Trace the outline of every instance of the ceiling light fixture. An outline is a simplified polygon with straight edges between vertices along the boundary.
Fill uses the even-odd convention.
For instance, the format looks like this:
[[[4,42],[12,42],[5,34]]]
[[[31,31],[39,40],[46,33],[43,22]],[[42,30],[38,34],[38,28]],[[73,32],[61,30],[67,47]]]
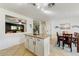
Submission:
[[[46,8],[44,7],[48,7],[49,8],[50,7],[51,8],[56,4],[54,3],[33,3],[31,4],[45,13],[48,14],[52,14],[52,11],[44,9]]]
[[[52,11],[42,9],[40,10],[47,14],[52,14]]]
[[[37,8],[40,7],[51,7],[51,8],[56,4],[54,3],[32,3],[33,6],[37,6]]]

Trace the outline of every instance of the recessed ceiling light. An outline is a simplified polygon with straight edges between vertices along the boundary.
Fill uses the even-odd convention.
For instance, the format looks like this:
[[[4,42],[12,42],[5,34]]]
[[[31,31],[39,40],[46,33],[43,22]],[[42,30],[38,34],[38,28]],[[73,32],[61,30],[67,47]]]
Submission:
[[[40,4],[37,4],[37,8],[39,9],[40,8]]]
[[[53,12],[48,10],[44,10],[43,8],[40,10],[47,14],[52,14]]]

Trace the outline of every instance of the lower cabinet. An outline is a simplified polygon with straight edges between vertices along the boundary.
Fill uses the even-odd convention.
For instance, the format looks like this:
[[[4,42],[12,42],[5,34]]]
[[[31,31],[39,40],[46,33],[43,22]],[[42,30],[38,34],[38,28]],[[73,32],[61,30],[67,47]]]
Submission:
[[[25,48],[29,49],[29,38],[31,37],[26,36],[25,41]]]
[[[44,49],[43,40],[42,39],[38,39],[37,37],[36,42],[36,44],[35,53],[40,56],[43,56],[44,54]]]
[[[27,36],[26,35],[25,46],[25,47],[35,54],[39,56],[49,55],[44,53],[47,52],[49,51],[44,51],[46,46],[45,47],[45,42],[43,41],[46,39],[41,39],[33,37]],[[46,44],[50,44],[51,43],[46,43]],[[46,48],[47,49],[50,47]],[[47,46],[48,46],[49,45],[47,45]]]
[[[34,52],[34,38],[30,37],[29,42],[29,50],[32,52]]]

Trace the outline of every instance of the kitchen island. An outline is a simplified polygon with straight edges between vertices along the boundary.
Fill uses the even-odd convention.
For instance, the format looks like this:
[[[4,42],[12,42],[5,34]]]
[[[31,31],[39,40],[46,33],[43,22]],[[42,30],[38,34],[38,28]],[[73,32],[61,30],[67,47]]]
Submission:
[[[42,34],[38,35],[29,34],[25,34],[26,38],[25,36],[25,48],[32,52],[33,53],[38,56],[48,56],[50,53],[50,36]]]

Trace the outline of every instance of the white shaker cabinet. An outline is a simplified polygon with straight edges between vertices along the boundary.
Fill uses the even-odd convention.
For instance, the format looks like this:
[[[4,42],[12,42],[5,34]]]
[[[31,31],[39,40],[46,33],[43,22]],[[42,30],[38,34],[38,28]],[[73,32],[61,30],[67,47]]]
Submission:
[[[48,37],[44,39],[43,38],[39,38],[30,36],[27,35],[25,41],[25,46],[28,50],[32,52],[36,55],[41,56],[48,56],[50,51],[50,38]]]
[[[43,56],[44,55],[43,51],[44,53],[44,47],[43,40],[38,38],[36,40],[35,52],[35,54],[40,55],[38,56]]]
[[[26,35],[25,42],[25,48],[26,48],[32,52],[36,51],[35,50],[35,42],[36,42],[33,37],[27,36]]]
[[[34,52],[34,48],[35,48],[34,42],[35,42],[33,37],[30,37],[29,42],[29,50],[32,52]]]
[[[26,36],[25,41],[25,48],[29,49],[29,41],[30,37],[28,36]]]
[[[44,45],[44,55],[47,56],[50,54],[50,37],[46,37],[48,38],[45,38],[43,43]]]

